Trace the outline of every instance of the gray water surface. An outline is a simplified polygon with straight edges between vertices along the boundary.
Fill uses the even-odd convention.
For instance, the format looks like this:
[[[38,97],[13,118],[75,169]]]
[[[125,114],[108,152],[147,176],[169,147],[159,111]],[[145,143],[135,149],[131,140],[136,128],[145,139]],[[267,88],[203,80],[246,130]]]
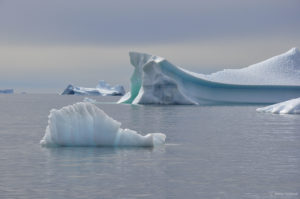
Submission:
[[[205,199],[218,198],[238,199],[242,198],[291,199],[300,198],[300,115],[277,115],[258,113],[254,110],[259,106],[145,106],[121,105],[110,103],[100,103],[96,105],[105,111],[108,115],[122,123],[122,128],[129,128],[145,134],[153,132],[161,132],[167,135],[166,146],[155,148],[73,148],[69,147],[57,148],[42,148],[39,143],[44,134],[50,109],[57,108],[84,100],[79,96],[64,96],[43,94],[35,95],[31,94],[25,95],[0,95],[0,198],[114,198],[201,198]],[[117,102],[118,97],[93,97],[99,101],[106,102]]]

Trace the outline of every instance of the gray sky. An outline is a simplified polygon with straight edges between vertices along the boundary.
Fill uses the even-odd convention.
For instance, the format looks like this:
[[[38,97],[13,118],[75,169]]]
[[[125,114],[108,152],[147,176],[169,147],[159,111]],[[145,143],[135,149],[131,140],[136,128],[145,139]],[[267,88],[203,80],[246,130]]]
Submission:
[[[163,56],[173,63],[194,71],[207,73],[225,68],[237,68],[246,66],[283,52],[291,48],[300,46],[300,0],[253,0],[249,1],[231,0],[211,0],[205,1],[193,0],[153,0],[149,1],[135,0],[25,0],[0,0],[0,69],[0,88],[14,88],[18,91],[61,91],[69,83],[84,86],[95,86],[98,80],[103,79],[113,84],[118,83],[128,86],[132,68],[129,63],[128,52],[132,50],[145,52]]]

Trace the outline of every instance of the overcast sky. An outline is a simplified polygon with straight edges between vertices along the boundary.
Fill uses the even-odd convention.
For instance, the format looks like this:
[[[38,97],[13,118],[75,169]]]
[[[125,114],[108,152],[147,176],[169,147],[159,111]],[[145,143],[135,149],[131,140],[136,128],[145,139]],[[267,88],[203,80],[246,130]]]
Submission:
[[[300,0],[251,0],[247,1],[233,0],[210,0],[206,1],[194,0],[150,0],[52,0],[0,0],[0,88],[14,88],[18,91],[61,91],[69,83],[82,86],[95,86],[98,80],[103,79],[113,84],[118,83],[128,86],[132,68],[129,63],[128,52],[132,50],[145,52],[163,56],[173,63],[194,71],[207,73],[226,68],[237,68],[244,67],[285,51],[293,47],[300,47]]]

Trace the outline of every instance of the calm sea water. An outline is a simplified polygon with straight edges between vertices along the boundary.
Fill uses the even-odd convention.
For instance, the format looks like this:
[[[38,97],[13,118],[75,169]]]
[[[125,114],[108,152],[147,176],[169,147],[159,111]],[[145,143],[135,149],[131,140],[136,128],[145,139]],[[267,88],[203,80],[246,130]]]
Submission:
[[[47,119],[50,109],[57,108],[83,100],[83,97],[73,96],[64,96],[43,94],[37,95],[19,95],[0,95],[0,198],[103,198],[156,198],[201,198],[205,199],[218,198],[238,199],[243,198],[255,199],[260,198],[273,199],[282,198],[289,199],[300,198],[300,115],[277,115],[258,113],[254,110],[259,106],[137,106],[108,103],[117,101],[118,97],[94,97],[103,103],[96,104],[109,115],[122,123],[122,127],[139,131],[144,134],[152,132],[164,132],[167,136],[166,145],[158,148],[73,148],[69,147],[59,148],[43,148],[39,144],[47,124]]]

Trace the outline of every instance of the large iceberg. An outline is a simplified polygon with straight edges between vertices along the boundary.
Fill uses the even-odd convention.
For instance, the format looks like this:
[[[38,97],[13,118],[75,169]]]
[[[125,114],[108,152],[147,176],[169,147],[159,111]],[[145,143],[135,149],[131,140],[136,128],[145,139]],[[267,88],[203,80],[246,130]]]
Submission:
[[[50,112],[48,123],[44,136],[40,142],[42,146],[48,146],[52,147],[59,146],[124,146],[147,147],[151,147],[164,144],[166,136],[161,133],[148,134],[144,136],[132,130],[120,128],[121,123],[111,118],[95,105],[90,103],[79,102],[73,105],[66,106],[59,110],[53,109]]]
[[[131,78],[131,91],[120,99],[118,103],[145,104],[195,104],[193,105],[208,104],[249,103],[276,103],[300,96],[300,53],[298,49],[294,48],[287,52],[246,68],[225,70],[208,75],[194,73],[181,68],[174,65],[162,57],[134,52],[129,52],[131,64],[134,66],[134,72]]]
[[[278,114],[300,114],[300,96],[299,98],[293,99],[279,103],[264,107],[256,109],[259,112],[275,113]]]
[[[123,95],[125,94],[125,90],[123,86],[120,85],[112,86],[105,82],[106,81],[101,80],[95,88],[76,87],[72,85],[68,85],[66,89],[60,94],[63,95],[90,95],[109,96],[114,96]]]
[[[0,93],[3,94],[13,94],[14,92],[14,90],[12,89],[3,89],[1,90],[0,88]]]

